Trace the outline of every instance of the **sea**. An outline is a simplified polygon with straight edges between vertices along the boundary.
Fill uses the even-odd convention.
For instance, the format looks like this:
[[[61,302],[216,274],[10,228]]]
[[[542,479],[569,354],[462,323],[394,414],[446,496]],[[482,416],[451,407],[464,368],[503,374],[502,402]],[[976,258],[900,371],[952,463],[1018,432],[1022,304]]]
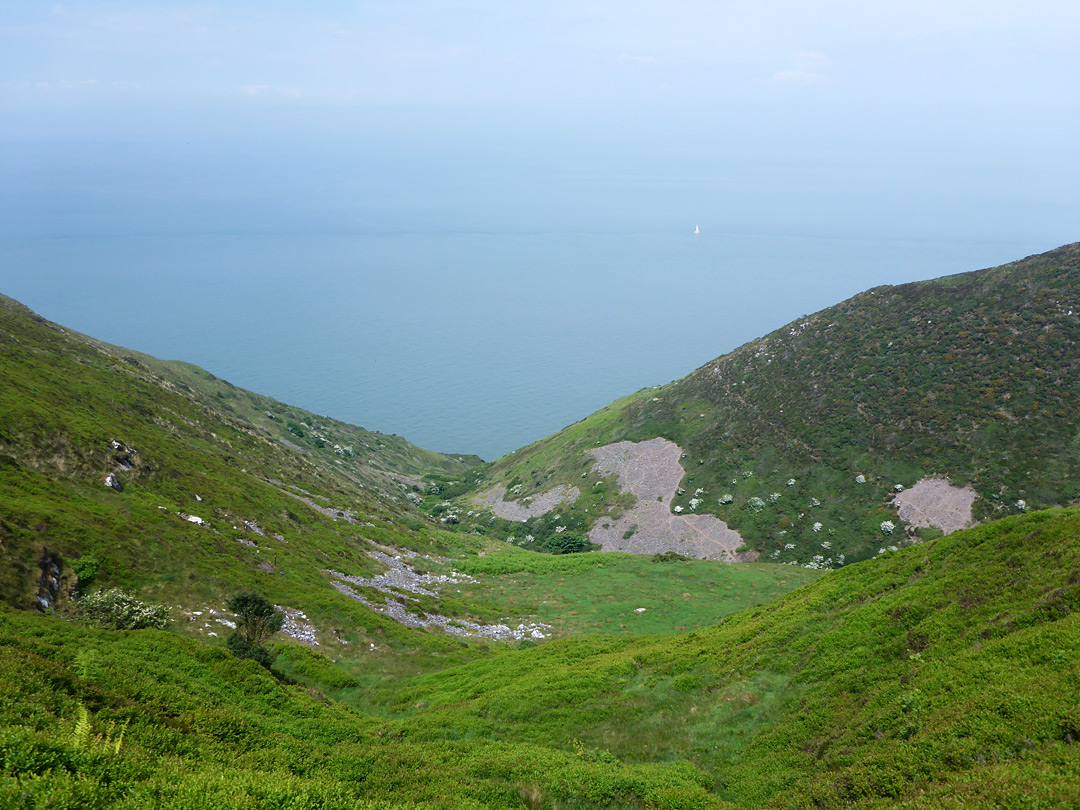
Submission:
[[[986,222],[973,215],[952,230],[937,208],[895,226],[895,205],[872,197],[857,205],[834,189],[816,205],[811,194],[785,198],[788,180],[761,170],[720,189],[684,170],[677,177],[596,171],[557,176],[484,174],[471,166],[433,179],[398,182],[393,173],[342,186],[330,170],[261,176],[253,165],[219,177],[198,162],[132,171],[120,154],[58,158],[41,151],[4,167],[0,197],[0,292],[18,299],[52,321],[109,342],[167,359],[190,361],[237,385],[317,413],[406,438],[425,448],[494,459],[574,423],[620,396],[673,380],[752,339],[870,287],[925,279],[1004,263],[1063,244],[1062,214],[1046,228],[1035,215],[1010,219],[1004,200]],[[910,189],[905,202],[915,211],[919,195]]]

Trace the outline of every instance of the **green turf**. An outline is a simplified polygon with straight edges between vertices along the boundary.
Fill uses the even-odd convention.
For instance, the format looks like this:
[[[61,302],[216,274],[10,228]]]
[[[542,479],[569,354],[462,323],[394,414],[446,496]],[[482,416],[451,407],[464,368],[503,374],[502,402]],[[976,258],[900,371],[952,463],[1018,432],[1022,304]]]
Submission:
[[[504,573],[488,573],[513,568],[519,556],[506,554],[485,559],[468,559],[455,563],[458,570],[479,575],[479,582],[456,586],[463,598],[473,598],[505,606],[506,615],[530,615],[551,626],[554,636],[596,634],[639,635],[694,629],[715,624],[719,619],[745,607],[762,604],[816,578],[816,572],[790,566],[762,564],[730,564],[693,560],[658,561],[651,557],[615,553],[595,554],[527,558],[519,564],[521,570]]]

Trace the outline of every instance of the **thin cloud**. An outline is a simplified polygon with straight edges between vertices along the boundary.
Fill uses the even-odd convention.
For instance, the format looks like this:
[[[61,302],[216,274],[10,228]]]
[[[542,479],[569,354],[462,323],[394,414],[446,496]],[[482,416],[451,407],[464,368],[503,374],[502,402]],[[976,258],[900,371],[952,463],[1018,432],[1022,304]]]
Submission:
[[[830,62],[822,53],[809,51],[796,54],[790,58],[790,64],[788,68],[774,72],[770,81],[777,84],[812,85],[820,84],[827,80],[826,71]]]
[[[258,97],[273,96],[285,98],[295,99],[303,97],[305,94],[302,88],[287,86],[277,86],[265,84],[250,84],[248,85],[241,85],[238,89],[241,94],[253,98]]]
[[[39,81],[25,81],[18,84],[20,88],[50,93],[55,92],[68,92],[79,91],[98,87],[99,83],[97,79],[79,80]]]

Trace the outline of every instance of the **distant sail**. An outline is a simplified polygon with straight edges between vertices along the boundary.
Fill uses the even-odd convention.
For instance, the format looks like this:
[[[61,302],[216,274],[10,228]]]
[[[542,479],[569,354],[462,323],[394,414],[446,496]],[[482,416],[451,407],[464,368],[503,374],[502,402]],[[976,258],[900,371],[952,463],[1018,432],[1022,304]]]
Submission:
[[[696,225],[695,227],[694,234],[700,234],[700,227]]]

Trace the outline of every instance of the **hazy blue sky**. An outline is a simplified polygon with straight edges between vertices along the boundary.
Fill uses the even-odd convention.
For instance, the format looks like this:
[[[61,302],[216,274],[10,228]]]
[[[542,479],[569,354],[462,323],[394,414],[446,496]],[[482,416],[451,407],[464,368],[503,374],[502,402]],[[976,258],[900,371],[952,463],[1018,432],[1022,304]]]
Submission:
[[[1010,228],[1051,242],[1075,238],[1077,178],[1080,173],[1080,3],[955,0],[884,2],[313,2],[242,2],[175,4],[147,2],[5,3],[0,15],[0,134],[8,159],[0,174],[16,232],[110,229],[110,208],[119,228],[204,228],[191,203],[205,201],[205,217],[232,229],[312,220],[334,229],[387,225],[422,194],[430,208],[408,214],[474,224],[468,211],[495,203],[509,222],[549,221],[560,199],[595,199],[595,210],[652,222],[660,214],[633,194],[687,184],[688,211],[711,199],[716,216],[736,230],[757,230],[766,213],[782,231],[982,236]],[[380,191],[379,211],[352,198],[350,184]]]
[[[795,149],[857,144],[868,150],[948,150],[966,146],[969,153],[1013,151],[1012,146],[1060,150],[1068,144],[1080,98],[1079,5],[1069,2],[958,0],[886,2],[584,2],[554,3],[454,2],[331,2],[302,4],[264,1],[167,5],[147,2],[7,3],[0,17],[0,90],[13,131],[30,131],[70,115],[52,134],[115,134],[120,125],[140,134],[154,131],[156,119],[130,120],[125,113],[183,112],[193,131],[228,134],[232,127],[269,121],[291,134],[303,110],[331,109],[344,127],[372,124],[367,115],[386,110],[391,128],[404,110],[438,111],[436,120],[463,135],[478,120],[517,135],[538,126],[574,142],[647,135],[662,144],[781,145]]]

